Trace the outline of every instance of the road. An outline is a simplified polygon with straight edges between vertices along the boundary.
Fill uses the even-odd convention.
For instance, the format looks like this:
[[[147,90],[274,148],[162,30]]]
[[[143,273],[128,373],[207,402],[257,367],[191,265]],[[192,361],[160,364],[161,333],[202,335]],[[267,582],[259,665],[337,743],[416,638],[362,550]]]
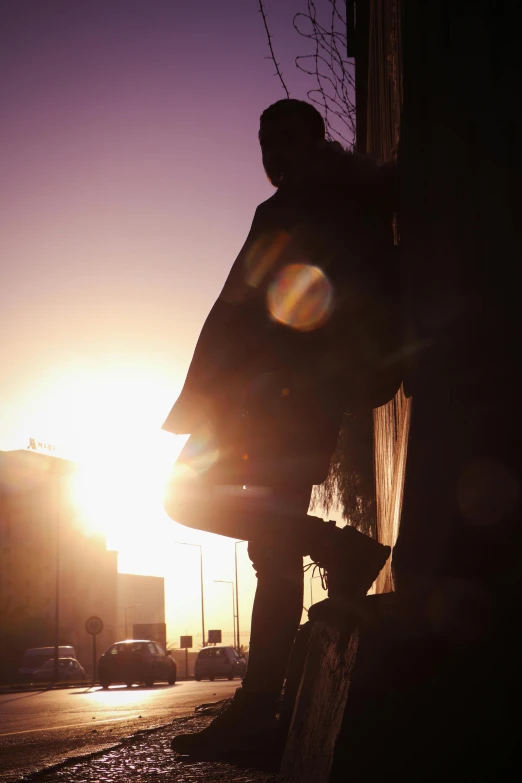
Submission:
[[[142,686],[113,686],[108,690],[88,687],[6,694],[0,694],[0,783],[14,779],[59,762],[66,757],[82,755],[109,747],[122,738],[144,729],[163,725],[178,717],[192,714],[197,705],[230,697],[240,684],[239,680],[232,682],[226,680],[211,682],[182,681],[173,686],[159,685],[149,688]]]

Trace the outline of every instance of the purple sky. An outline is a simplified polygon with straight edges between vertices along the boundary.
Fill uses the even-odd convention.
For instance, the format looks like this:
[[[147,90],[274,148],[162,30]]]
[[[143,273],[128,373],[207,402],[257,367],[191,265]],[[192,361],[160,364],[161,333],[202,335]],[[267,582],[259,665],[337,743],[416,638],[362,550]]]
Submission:
[[[132,373],[142,362],[161,385],[139,413],[159,425],[180,388],[200,327],[247,233],[256,205],[273,193],[261,167],[257,139],[258,118],[263,108],[284,95],[270,60],[257,0],[185,2],[169,0],[3,0],[0,56],[2,123],[0,129],[3,186],[0,225],[2,265],[2,335],[1,362],[11,370],[0,382],[0,447],[8,447],[31,433],[64,441],[63,422],[74,423],[85,403],[79,400],[59,405],[60,426],[56,422],[56,410],[41,399],[52,397],[69,364],[83,362],[93,372],[117,361]],[[292,95],[304,98],[313,81],[294,68],[293,56],[307,51],[308,43],[292,29],[293,12],[305,9],[302,0],[264,3],[278,57]]]
[[[25,447],[29,436],[56,443],[64,456],[76,458],[94,449],[115,452],[137,442],[152,450],[161,425],[181,387],[200,328],[248,232],[256,205],[274,192],[262,171],[257,136],[260,111],[285,95],[267,56],[268,46],[256,0],[2,0],[0,28],[0,147],[2,151],[0,309],[0,449]],[[293,66],[294,55],[306,53],[308,44],[292,28],[293,13],[305,10],[304,0],[266,0],[265,6],[278,59],[293,97],[303,98],[314,83]]]

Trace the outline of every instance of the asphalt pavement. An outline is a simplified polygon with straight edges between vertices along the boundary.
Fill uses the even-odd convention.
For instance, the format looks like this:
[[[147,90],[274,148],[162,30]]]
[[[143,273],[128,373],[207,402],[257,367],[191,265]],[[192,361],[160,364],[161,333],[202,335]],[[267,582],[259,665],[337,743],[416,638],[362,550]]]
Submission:
[[[195,716],[176,719],[165,726],[140,732],[123,739],[112,747],[87,756],[72,758],[24,777],[0,777],[0,783],[28,783],[32,781],[40,783],[125,783],[129,781],[136,783],[157,783],[163,781],[167,783],[211,783],[276,783],[281,780],[275,773],[225,764],[191,760],[173,753],[170,747],[170,741],[175,734],[187,731],[196,731],[206,726],[212,720],[211,716]]]
[[[170,750],[170,741],[175,733],[182,731],[196,731],[209,724],[211,717],[196,717],[178,718],[167,726],[142,732],[127,738],[111,748],[89,756],[76,759],[69,759],[63,763],[22,778],[6,778],[7,783],[28,783],[32,781],[40,783],[124,783],[129,780],[138,783],[157,783],[161,781],[168,783],[260,783],[275,783],[281,780],[276,774],[255,769],[244,768],[228,764],[197,761],[178,756]]]
[[[281,779],[275,773],[257,769],[245,768],[228,764],[191,760],[173,753],[170,747],[170,741],[175,734],[203,729],[213,718],[211,707],[210,714],[200,712],[181,717],[177,717],[165,724],[151,729],[139,730],[128,736],[121,738],[113,744],[100,750],[66,758],[56,763],[25,775],[18,774],[13,771],[6,775],[0,771],[0,783],[28,783],[32,781],[42,783],[123,783],[129,781],[139,783],[164,781],[168,783],[252,783],[275,783]]]

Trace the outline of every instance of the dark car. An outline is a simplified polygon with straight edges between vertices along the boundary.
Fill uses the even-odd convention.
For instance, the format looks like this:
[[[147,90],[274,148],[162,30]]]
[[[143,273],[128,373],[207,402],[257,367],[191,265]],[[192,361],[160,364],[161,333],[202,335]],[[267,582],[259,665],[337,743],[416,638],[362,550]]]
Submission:
[[[54,659],[56,648],[49,645],[48,647],[30,648],[25,651],[19,670],[19,678],[21,682],[32,681],[34,673],[44,665],[50,659]],[[58,658],[77,658],[76,653],[73,647],[69,645],[58,646]]]
[[[215,645],[201,649],[196,659],[194,672],[196,681],[207,678],[212,681],[217,678],[227,678],[231,680],[237,677],[244,677],[246,670],[246,663],[245,659],[237,654],[233,647],[222,645]]]
[[[152,686],[156,681],[167,681],[171,686],[176,682],[177,672],[176,663],[162,648],[157,642],[150,640],[126,640],[113,644],[100,658],[98,664],[98,677],[103,688],[108,688],[110,684],[123,683],[130,687],[135,683],[143,683],[148,686]]]
[[[77,659],[70,657],[60,657],[58,661],[57,681],[62,682],[68,681],[79,682],[85,681],[86,676],[85,671]],[[54,680],[55,668],[55,660],[52,658],[46,661],[42,666],[33,673],[32,678],[34,682],[50,682]]]

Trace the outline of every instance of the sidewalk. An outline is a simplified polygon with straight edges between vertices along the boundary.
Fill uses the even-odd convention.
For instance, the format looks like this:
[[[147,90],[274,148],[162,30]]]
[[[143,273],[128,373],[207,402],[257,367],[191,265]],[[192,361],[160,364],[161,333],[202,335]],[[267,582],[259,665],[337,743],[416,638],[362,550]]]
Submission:
[[[280,779],[276,774],[224,764],[189,760],[183,760],[171,751],[170,742],[174,735],[183,731],[197,731],[210,723],[213,717],[196,715],[175,719],[169,724],[155,729],[143,731],[123,740],[113,747],[91,755],[69,759],[60,764],[21,778],[13,783],[27,783],[34,781],[40,783],[125,783],[130,780],[136,783],[156,783],[163,781],[167,783],[279,783]]]

